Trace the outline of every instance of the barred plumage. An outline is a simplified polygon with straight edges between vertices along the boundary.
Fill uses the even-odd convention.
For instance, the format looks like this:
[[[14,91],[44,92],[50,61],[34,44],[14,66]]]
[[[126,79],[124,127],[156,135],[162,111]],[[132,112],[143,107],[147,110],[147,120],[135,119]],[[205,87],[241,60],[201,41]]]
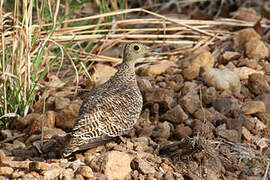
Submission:
[[[90,91],[84,100],[80,109],[78,117],[72,131],[72,136],[68,144],[63,153],[64,156],[68,156],[73,152],[81,149],[85,149],[85,147],[92,147],[101,142],[123,134],[132,128],[138,119],[141,112],[143,103],[142,96],[136,82],[135,67],[136,60],[145,54],[146,46],[138,43],[132,43],[126,45],[124,49],[123,60],[122,64],[120,65],[116,74],[104,84]]]

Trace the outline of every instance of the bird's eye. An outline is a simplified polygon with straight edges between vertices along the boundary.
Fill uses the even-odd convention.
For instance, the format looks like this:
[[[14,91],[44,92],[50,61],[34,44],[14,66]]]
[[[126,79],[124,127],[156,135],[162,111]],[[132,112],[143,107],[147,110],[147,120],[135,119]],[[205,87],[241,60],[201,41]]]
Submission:
[[[133,48],[135,52],[139,52],[141,49],[141,47],[137,45],[136,44]]]

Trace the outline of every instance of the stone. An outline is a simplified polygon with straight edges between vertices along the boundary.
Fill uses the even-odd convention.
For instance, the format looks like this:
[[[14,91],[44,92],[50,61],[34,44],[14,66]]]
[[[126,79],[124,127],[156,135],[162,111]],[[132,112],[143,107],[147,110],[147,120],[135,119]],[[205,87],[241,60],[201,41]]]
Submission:
[[[75,102],[73,102],[60,111],[56,117],[56,127],[58,127],[66,131],[71,131],[76,120],[81,103]]]
[[[148,174],[154,174],[156,171],[154,167],[149,164],[149,163],[138,157],[136,157],[132,160],[131,165],[131,166],[133,170],[137,170],[141,173],[145,175]]]
[[[12,131],[8,129],[4,129],[6,130],[2,130],[0,131],[1,133],[2,138],[4,139],[12,137]]]
[[[268,49],[267,47],[262,40],[256,38],[252,38],[254,39],[248,41],[245,45],[246,53],[248,58],[261,59],[267,58],[269,55]]]
[[[166,174],[164,176],[164,180],[175,180],[173,173],[170,171],[166,172]]]
[[[243,137],[249,142],[252,142],[254,138],[254,137],[247,128],[243,127],[242,128],[242,133]]]
[[[197,93],[193,93],[191,92],[187,94],[179,99],[178,103],[186,110],[184,111],[190,112],[188,113],[193,114],[196,110],[200,108],[200,99],[198,94]]]
[[[160,117],[161,119],[166,120],[170,122],[178,124],[184,122],[187,118],[188,120],[188,116],[181,107],[182,106],[178,105],[173,108],[169,110]]]
[[[267,126],[256,117],[253,118],[253,119],[255,123],[255,130],[259,130],[258,131],[265,129]]]
[[[212,86],[216,88],[218,90],[225,90],[230,91],[233,93],[239,94],[241,89],[241,85],[239,76],[234,72],[226,68],[221,70],[219,69],[214,68],[211,70],[209,70],[204,67],[203,66],[201,73],[202,78],[203,78],[208,85],[208,86]]]
[[[249,101],[245,103],[241,108],[241,110],[244,114],[249,115],[253,114],[266,112],[266,108],[264,102],[262,101]]]
[[[152,88],[152,86],[149,80],[145,78],[140,78],[137,80],[138,86],[141,92],[145,92],[147,90]]]
[[[101,155],[100,156],[95,158],[91,161],[90,166],[93,170],[94,171],[103,172],[107,180],[122,179],[126,178],[131,173],[131,169],[130,165],[133,158],[128,154],[127,153],[113,150]]]
[[[234,19],[244,20],[245,21],[249,22],[253,22],[255,23],[259,21],[261,17],[257,15],[256,11],[254,10],[256,9],[250,8],[240,7],[238,10],[232,13],[230,14],[232,14]]]
[[[208,121],[212,123],[213,123],[217,120],[216,119],[215,115],[211,113],[208,109],[204,108],[200,108],[193,114],[194,118],[198,119],[202,121]]]
[[[215,88],[214,87],[210,87],[208,88],[205,86],[203,86],[202,89],[202,97],[203,103],[207,105],[211,103],[212,103],[212,102],[216,97],[217,93]]]
[[[239,134],[237,130],[230,130],[226,129],[226,124],[223,124],[219,126],[215,129],[215,133],[219,136],[224,138],[232,142],[240,142],[241,138],[241,134]]]
[[[191,136],[192,134],[192,129],[188,126],[184,126],[184,127],[180,125],[176,126],[176,127],[174,131],[174,135],[180,140],[188,136]]]
[[[95,86],[99,86],[104,83],[117,72],[117,69],[108,65],[102,64],[103,63],[98,63],[94,65],[94,71],[96,71],[92,74],[91,79],[92,80],[94,81]]]
[[[261,39],[260,35],[252,28],[245,28],[247,29],[243,29],[237,32],[237,34],[233,37],[233,41],[234,49],[238,50],[236,51],[241,51],[245,50],[245,45],[248,41],[252,41],[254,39]]]
[[[29,165],[29,169],[32,171],[38,171],[36,172],[46,171],[50,169],[51,168],[50,164],[38,161],[32,161],[34,162],[30,162]]]
[[[217,98],[213,100],[212,105],[215,109],[216,110],[220,112],[220,113],[224,113],[225,114],[229,112],[230,112],[232,104],[231,100],[228,98]]]
[[[46,116],[42,114],[38,114],[38,116],[33,116],[32,120],[31,118],[31,123],[29,125],[24,131],[25,132],[27,137],[33,134],[39,134],[41,132],[42,128],[42,122],[44,122],[44,124],[48,124],[46,122],[47,119]]]
[[[8,176],[12,175],[12,174],[14,170],[10,167],[0,167],[0,175],[3,176]]]
[[[179,94],[182,96],[184,96],[188,94],[189,93],[198,93],[198,86],[195,82],[185,81],[182,90],[181,88],[181,92]]]
[[[266,109],[266,111],[269,115],[270,113],[270,94],[262,94],[258,96],[257,96],[255,100],[262,101],[264,102]]]
[[[49,170],[47,170],[42,172],[42,176],[43,175],[45,180],[56,179],[61,175],[64,170],[64,169],[57,167],[54,168]]]
[[[30,161],[18,161],[8,160],[4,160],[0,163],[2,163],[2,165],[10,167],[14,169],[18,169],[29,170],[29,165]]]
[[[148,90],[147,90],[144,97],[145,99],[145,103],[148,104],[148,103],[151,104],[157,103],[159,104],[166,109],[168,109],[172,108],[175,103],[175,98],[174,100],[175,93],[171,90],[160,88],[153,88]]]
[[[263,72],[264,70],[265,74],[269,76],[270,74],[270,64],[268,63],[264,63],[263,68]]]
[[[154,131],[153,129],[152,137],[157,138],[168,139],[170,135],[170,124],[166,121],[162,123],[160,122],[159,122],[157,127],[155,127]]]
[[[47,124],[47,127],[52,128],[56,127],[55,126],[56,117],[56,113],[53,111],[48,111],[46,112],[47,122],[46,120]]]
[[[239,76],[240,80],[247,80],[249,79],[249,75],[254,74],[254,73],[264,75],[264,71],[255,70],[251,68],[247,67],[240,67],[238,68],[234,68],[233,71],[234,72]]]
[[[94,178],[94,175],[92,169],[88,166],[81,166],[77,169],[76,174],[79,174],[86,178]]]
[[[239,52],[231,51],[225,51],[222,55],[222,62],[224,63],[228,63],[230,61],[235,60],[239,58],[241,57],[239,56],[241,56]]]
[[[188,67],[183,69],[183,75],[186,80],[192,80],[198,77],[199,76],[200,68],[204,66],[206,66],[211,69],[214,65],[215,60],[214,59],[213,55],[208,51],[205,51],[201,53],[194,59],[193,59],[191,63]]]
[[[64,109],[66,106],[70,104],[70,99],[68,98],[63,97],[59,96],[55,97],[55,103],[54,101],[55,105],[55,109],[58,110]]]
[[[19,117],[16,121],[16,129],[21,131],[25,129],[33,120],[33,119],[37,119],[41,116],[40,115],[39,113],[31,113],[26,116],[24,117]]]
[[[26,147],[24,143],[18,140],[14,140],[16,141],[13,141],[13,144],[17,147],[21,148],[25,148]]]
[[[74,173],[72,169],[70,168],[63,170],[62,175],[62,180],[73,180],[74,178]]]
[[[260,95],[264,93],[270,93],[270,87],[264,75],[258,73],[254,73],[254,74],[249,75],[248,83],[248,87],[250,91],[256,95]]]
[[[163,73],[169,68],[173,66],[177,66],[176,65],[174,62],[167,60],[161,60],[163,61],[159,61],[155,64],[147,66],[140,68],[140,73],[138,73],[142,76],[150,76],[155,77]]]

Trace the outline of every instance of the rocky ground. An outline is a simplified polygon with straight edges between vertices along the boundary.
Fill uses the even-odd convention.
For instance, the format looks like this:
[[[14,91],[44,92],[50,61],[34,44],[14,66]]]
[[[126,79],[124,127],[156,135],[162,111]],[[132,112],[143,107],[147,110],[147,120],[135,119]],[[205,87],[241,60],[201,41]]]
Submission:
[[[84,151],[75,153],[70,158],[61,158],[60,153],[64,146],[69,132],[70,132],[87,89],[93,87],[93,82],[81,80],[79,92],[73,93],[77,88],[72,81],[64,81],[51,73],[43,83],[46,88],[40,93],[41,99],[35,103],[32,112],[25,117],[18,118],[10,125],[10,129],[1,130],[2,139],[0,143],[0,180],[11,179],[59,179],[63,180],[74,179],[80,180],[87,179],[163,179],[167,180],[182,179],[201,180],[199,179],[215,180],[220,179],[265,180],[270,177],[269,167],[270,143],[270,66],[269,62],[270,48],[270,31],[260,34],[256,28],[245,28],[234,32],[231,39],[218,43],[213,46],[204,47],[188,53],[181,58],[175,57],[156,62],[151,65],[145,65],[137,69],[139,86],[144,98],[144,106],[139,121],[131,132],[104,145]],[[95,67],[96,71],[93,75],[95,80],[94,86],[101,84],[109,77],[115,73],[116,69],[107,64],[97,63]]]

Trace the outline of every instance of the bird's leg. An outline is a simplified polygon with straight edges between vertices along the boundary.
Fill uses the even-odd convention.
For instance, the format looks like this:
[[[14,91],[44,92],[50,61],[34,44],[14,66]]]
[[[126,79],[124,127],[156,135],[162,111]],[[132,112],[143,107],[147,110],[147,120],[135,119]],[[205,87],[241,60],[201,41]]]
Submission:
[[[154,117],[154,125],[157,125],[159,120],[159,105],[160,104],[156,103],[153,105]]]

